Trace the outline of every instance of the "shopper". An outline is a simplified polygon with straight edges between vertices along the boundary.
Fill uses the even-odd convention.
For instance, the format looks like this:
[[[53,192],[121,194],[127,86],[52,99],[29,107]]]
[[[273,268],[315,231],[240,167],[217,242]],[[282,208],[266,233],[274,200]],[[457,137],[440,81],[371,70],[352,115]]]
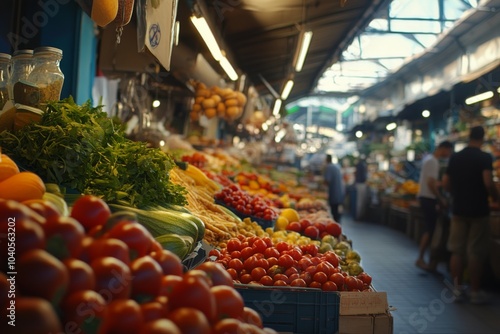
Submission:
[[[434,260],[429,263],[425,262],[425,254],[430,244],[435,228],[438,217],[441,210],[445,210],[447,206],[446,199],[441,193],[439,177],[440,165],[440,160],[449,158],[453,151],[453,144],[448,141],[444,141],[437,146],[432,154],[428,154],[423,160],[419,180],[419,191],[417,195],[422,213],[424,218],[425,228],[420,240],[419,249],[419,255],[416,261],[416,265],[424,270],[435,271],[437,264]]]
[[[345,188],[340,167],[336,164],[334,164],[331,155],[326,155],[326,165],[324,175],[325,182],[328,188],[328,200],[331,211],[333,217],[336,222],[340,223],[341,216],[340,211],[340,207],[343,201],[345,192]]]
[[[484,129],[478,126],[470,129],[468,146],[461,151],[451,156],[443,180],[443,185],[450,191],[452,198],[452,215],[448,248],[451,253],[450,266],[451,274],[454,280],[456,301],[463,301],[465,297],[462,281],[466,263],[470,280],[470,302],[480,304],[488,301],[488,297],[484,291],[480,290],[483,267],[488,256],[489,234],[489,195],[493,201],[498,202],[499,198],[492,176],[492,156],[482,151],[481,147],[484,142]]]
[[[363,219],[368,205],[368,188],[366,183],[367,179],[367,166],[364,155],[363,157],[362,155],[355,165],[355,192],[356,196],[355,198],[355,202],[353,213],[354,218],[357,220]]]

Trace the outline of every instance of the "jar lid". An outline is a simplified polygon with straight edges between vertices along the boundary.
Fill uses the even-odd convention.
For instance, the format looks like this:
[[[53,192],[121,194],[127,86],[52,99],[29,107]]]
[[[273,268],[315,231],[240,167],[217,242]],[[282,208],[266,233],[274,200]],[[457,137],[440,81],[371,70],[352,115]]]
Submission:
[[[0,53],[0,60],[9,60],[11,59],[11,55],[9,54],[4,53]]]
[[[18,50],[14,51],[13,56],[14,57],[28,56],[32,56],[33,54],[33,50],[29,49],[21,49],[23,50]]]
[[[43,53],[52,53],[60,55],[62,55],[62,50],[54,47],[39,47],[34,49],[34,55],[40,54]]]

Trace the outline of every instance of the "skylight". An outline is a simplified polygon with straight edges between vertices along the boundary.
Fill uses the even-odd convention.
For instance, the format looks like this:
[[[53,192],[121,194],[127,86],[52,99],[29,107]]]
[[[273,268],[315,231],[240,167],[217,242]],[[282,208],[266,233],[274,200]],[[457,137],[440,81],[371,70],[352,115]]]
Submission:
[[[439,36],[444,33],[468,10],[478,6],[478,1],[470,0],[393,0],[388,7],[380,11],[368,25],[365,30],[359,33],[341,55],[340,60],[325,71],[320,79],[316,88],[316,92],[358,92],[378,83],[405,64],[406,60],[415,55],[422,53],[434,43]]]

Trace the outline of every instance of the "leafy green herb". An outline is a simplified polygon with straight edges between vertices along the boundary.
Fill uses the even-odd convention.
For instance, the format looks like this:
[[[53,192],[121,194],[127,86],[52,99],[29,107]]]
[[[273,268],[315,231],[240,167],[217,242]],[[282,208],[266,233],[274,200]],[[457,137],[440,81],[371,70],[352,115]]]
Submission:
[[[49,103],[40,123],[31,123],[14,133],[6,131],[0,132],[0,145],[5,153],[9,154],[23,167],[38,174],[47,182],[56,183],[83,193],[96,195],[111,203],[140,207],[155,204],[160,205],[166,203],[181,205],[186,204],[186,190],[181,186],[173,184],[169,179],[169,171],[175,167],[175,162],[159,149],[148,148],[146,143],[132,141],[126,138],[120,124],[109,118],[101,107],[93,107],[89,101],[80,106],[76,104],[71,97],[61,101]]]

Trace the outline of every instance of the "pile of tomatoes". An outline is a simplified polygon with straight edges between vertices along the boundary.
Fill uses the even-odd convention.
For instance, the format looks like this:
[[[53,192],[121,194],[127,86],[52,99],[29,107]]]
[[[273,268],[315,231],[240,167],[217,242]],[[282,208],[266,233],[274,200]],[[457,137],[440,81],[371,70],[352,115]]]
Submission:
[[[271,239],[266,237],[240,237],[231,239],[227,243],[227,248],[219,250],[212,250],[209,255],[213,258],[215,262],[223,265],[234,281],[244,284],[254,284],[268,286],[288,286],[318,288],[327,291],[372,291],[371,286],[372,277],[364,272],[356,276],[350,276],[339,267],[339,258],[332,250],[325,253],[318,253],[318,246],[312,244],[301,246],[294,246],[285,242],[279,242],[274,245]]]
[[[332,221],[327,223],[317,222],[313,222],[306,218],[301,218],[299,221],[291,222],[287,225],[286,230],[297,232],[302,234],[314,240],[318,240],[322,238],[327,235],[331,235],[337,238],[342,234],[342,230],[341,225],[337,223]]]
[[[15,320],[16,332],[33,334],[44,333],[97,333],[101,334],[154,333],[277,333],[271,329],[265,329],[259,316],[254,310],[244,307],[243,299],[233,287],[233,279],[221,265],[214,263],[205,263],[194,270],[184,272],[180,259],[168,250],[164,250],[148,231],[131,216],[123,213],[111,214],[105,202],[93,196],[83,196],[75,202],[70,217],[61,215],[53,205],[41,200],[24,204],[0,199],[0,251],[4,254],[15,251],[15,262],[7,262],[7,257],[2,257],[0,276],[0,302],[2,319]],[[13,271],[17,272],[14,286],[10,284]],[[11,246],[15,239],[15,250],[7,248]],[[1,326],[8,326],[4,320]]]
[[[182,156],[181,160],[184,162],[187,162],[199,168],[204,168],[207,162],[207,159],[204,154],[197,152],[196,152],[191,155],[186,155]]]
[[[224,188],[221,191],[215,194],[215,199],[232,208],[238,212],[246,216],[250,216],[262,219],[268,221],[273,221],[278,217],[278,213],[274,211],[267,201],[259,196],[253,196],[242,190],[236,185],[232,185]]]

